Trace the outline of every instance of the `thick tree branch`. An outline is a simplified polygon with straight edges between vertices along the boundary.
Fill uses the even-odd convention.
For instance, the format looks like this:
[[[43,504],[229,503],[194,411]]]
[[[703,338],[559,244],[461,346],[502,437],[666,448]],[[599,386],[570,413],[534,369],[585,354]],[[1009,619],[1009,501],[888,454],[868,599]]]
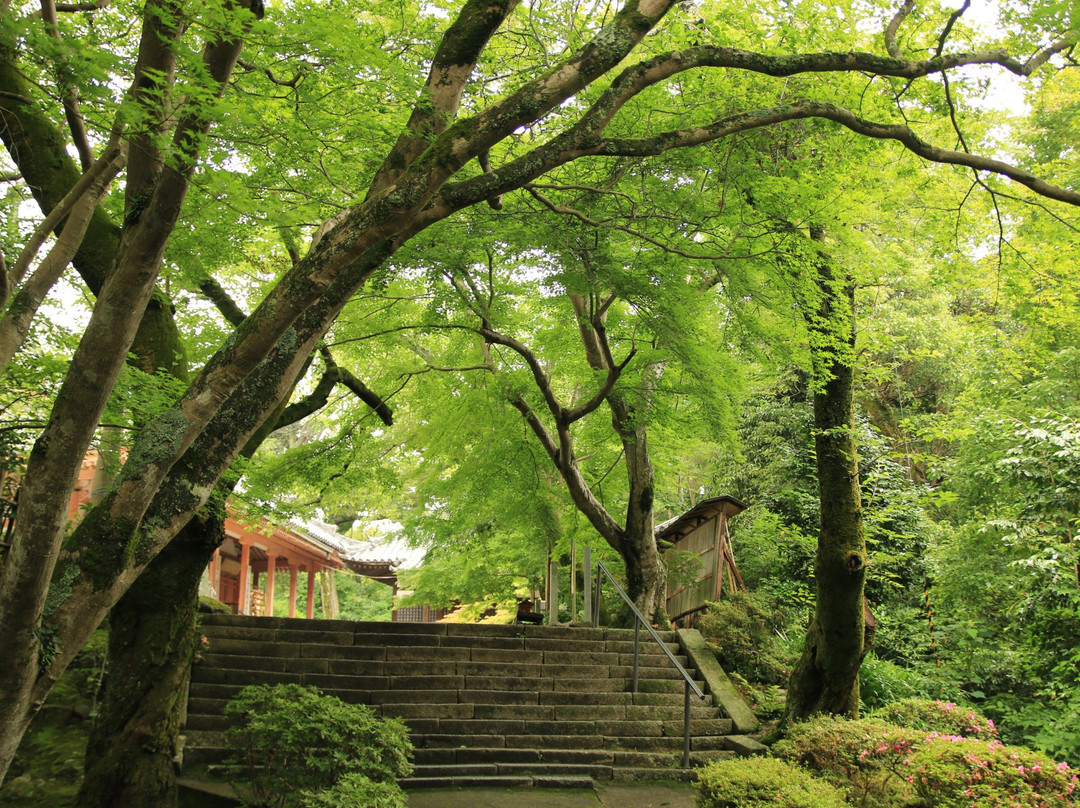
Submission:
[[[336,364],[328,347],[324,346],[319,350],[328,369],[336,369],[338,382],[346,387],[355,395],[375,412],[386,426],[393,426],[393,417],[391,409],[381,397],[369,388],[358,378],[346,369]]]
[[[303,418],[324,406],[334,385],[341,384],[346,387],[372,409],[388,427],[393,423],[392,411],[383,399],[348,370],[337,365],[328,349],[324,346],[319,350],[327,366],[314,392],[303,401],[290,405],[279,418],[274,428],[280,428]],[[211,301],[228,322],[238,327],[246,318],[245,314],[214,278],[205,278],[199,285],[199,291]],[[324,391],[323,386],[328,383],[331,387]]]
[[[887,53],[892,57],[898,59],[904,58],[899,46],[896,43],[896,35],[900,26],[913,10],[915,5],[914,0],[904,0],[902,5],[891,19],[886,28],[884,34],[884,39]]]
[[[235,327],[239,326],[245,319],[246,315],[219,283],[213,277],[208,277],[199,282],[198,289],[218,310],[225,320]]]
[[[541,393],[550,412],[555,421],[560,424],[565,423],[565,410],[557,400],[550,382],[538,358],[528,347],[514,338],[496,331],[486,325],[476,330],[488,343],[503,345],[509,348],[523,358],[530,369],[538,389]]]
[[[432,138],[442,133],[456,117],[466,83],[489,40],[517,5],[520,0],[468,0],[443,37],[433,59],[426,86],[412,113],[404,131],[380,168],[369,190],[369,196],[376,194],[393,182],[428,146]]]
[[[770,125],[784,121],[809,118],[820,118],[833,121],[865,137],[897,141],[911,152],[932,162],[964,166],[1005,176],[1044,197],[1080,206],[1080,192],[1051,184],[1025,170],[995,159],[936,147],[923,140],[907,126],[876,123],[861,118],[849,110],[834,105],[808,101],[799,101],[784,107],[735,116],[706,126],[666,133],[653,138],[618,140],[606,140],[590,153],[614,156],[641,156],[657,154],[667,150],[706,142],[738,132]]]

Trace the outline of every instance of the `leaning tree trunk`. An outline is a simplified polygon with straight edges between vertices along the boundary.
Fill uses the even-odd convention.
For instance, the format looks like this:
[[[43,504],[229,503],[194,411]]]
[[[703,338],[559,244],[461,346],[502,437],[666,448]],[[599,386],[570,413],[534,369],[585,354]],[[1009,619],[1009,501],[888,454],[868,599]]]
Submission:
[[[176,767],[180,719],[192,662],[197,646],[197,598],[201,575],[224,535],[224,505],[219,499],[209,519],[193,519],[151,563],[111,611],[107,668],[97,714],[88,740],[84,780],[76,802],[82,808],[172,808],[176,803]]]
[[[784,722],[798,721],[816,713],[857,716],[859,707],[859,669],[867,648],[864,617],[864,587],[867,559],[863,529],[856,448],[853,427],[854,284],[849,277],[835,281],[829,261],[819,263],[819,315],[811,321],[811,344],[815,357],[815,372],[826,380],[814,392],[815,443],[821,517],[815,568],[817,598],[814,618],[807,634],[805,648],[790,678]]]

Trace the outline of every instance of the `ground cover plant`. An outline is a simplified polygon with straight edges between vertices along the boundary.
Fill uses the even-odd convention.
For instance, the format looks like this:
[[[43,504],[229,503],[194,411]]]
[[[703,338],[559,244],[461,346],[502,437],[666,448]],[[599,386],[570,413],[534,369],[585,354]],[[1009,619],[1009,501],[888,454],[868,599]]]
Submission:
[[[703,808],[765,808],[769,806],[777,808],[841,808],[846,805],[841,791],[787,761],[771,758],[718,760],[704,767],[698,771],[700,790],[699,805]]]

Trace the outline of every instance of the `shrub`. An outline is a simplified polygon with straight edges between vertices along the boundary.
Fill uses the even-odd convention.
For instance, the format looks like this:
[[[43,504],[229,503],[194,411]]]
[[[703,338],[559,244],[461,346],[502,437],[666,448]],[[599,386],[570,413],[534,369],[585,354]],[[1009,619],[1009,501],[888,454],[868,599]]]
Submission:
[[[923,804],[941,808],[1055,808],[1075,805],[1078,775],[1065,763],[1057,763],[1039,753],[1021,747],[1007,746],[997,741],[931,733],[908,760],[909,772],[907,779]]]
[[[360,774],[346,774],[329,789],[317,792],[305,792],[302,796],[301,803],[304,808],[370,808],[407,808],[405,794],[396,784],[375,782]]]
[[[882,707],[896,701],[928,695],[924,689],[924,679],[917,673],[887,660],[881,659],[870,653],[865,658],[860,669],[860,695],[862,703],[866,708],[871,710]]]
[[[310,803],[311,799],[331,799],[337,787],[339,796],[368,787],[372,793],[400,793],[396,781],[410,773],[408,730],[399,719],[379,719],[368,706],[346,704],[339,699],[321,694],[316,688],[290,685],[262,685],[245,687],[227,706],[225,712],[233,724],[225,733],[231,752],[228,761],[243,767],[253,794],[248,806],[283,808],[299,808],[305,804],[332,805],[336,803]]]
[[[840,792],[828,784],[814,779],[810,774],[787,762],[771,758],[756,757],[714,761],[698,771],[700,792],[699,805],[703,808],[812,808],[846,808]]]
[[[698,626],[704,638],[709,642],[725,669],[736,671],[750,680],[769,684],[784,684],[790,671],[792,660],[786,657],[777,641],[776,631],[782,624],[782,615],[761,595],[734,591],[722,601],[709,604],[708,610],[700,619]]]
[[[772,747],[775,754],[823,775],[838,787],[846,787],[849,803],[870,808],[1053,808],[1076,805],[1077,774],[1065,763],[1058,763],[1030,749],[1007,746],[988,736],[992,728],[980,715],[970,721],[964,708],[947,709],[946,703],[923,702],[895,712],[928,722],[955,721],[954,713],[960,712],[963,729],[983,736],[971,737],[899,727],[876,717],[853,721],[828,716],[788,728],[788,737]]]
[[[774,754],[819,773],[836,786],[846,790],[852,804],[867,806],[890,806],[902,804],[910,790],[905,763],[923,738],[924,733],[899,727],[874,718],[855,720],[821,716],[809,722],[793,725],[787,729],[786,738],[773,746]]]
[[[997,737],[997,731],[993,722],[970,707],[942,701],[911,698],[895,702],[875,711],[873,716],[882,720],[905,728],[956,736],[981,738],[987,740]]]

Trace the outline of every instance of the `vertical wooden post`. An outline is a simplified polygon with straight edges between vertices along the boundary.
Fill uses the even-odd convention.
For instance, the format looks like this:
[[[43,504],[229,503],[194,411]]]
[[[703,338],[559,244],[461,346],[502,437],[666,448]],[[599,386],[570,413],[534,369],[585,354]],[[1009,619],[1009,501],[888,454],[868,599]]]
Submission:
[[[249,615],[249,594],[250,586],[249,582],[250,570],[250,545],[241,542],[240,567],[238,583],[238,613],[242,615]]]
[[[274,598],[274,588],[276,568],[276,557],[273,550],[268,553],[267,568],[267,577],[265,595],[265,600],[264,615],[273,617],[274,608],[273,604]]]
[[[314,619],[314,599],[316,582],[314,565],[308,565],[307,572],[307,591],[306,614],[307,619]]]
[[[297,593],[298,569],[295,565],[291,565],[289,569],[290,575],[289,601],[288,610],[288,615],[291,619],[296,617],[296,603]]]
[[[570,560],[570,580],[569,584],[570,596],[570,618],[571,622],[575,621],[577,616],[577,597],[576,574],[576,540],[572,539],[571,543]]]
[[[714,595],[713,600],[718,601],[721,599],[723,587],[723,577],[725,564],[724,541],[724,534],[721,528],[721,520],[719,516],[715,518],[714,537],[714,545],[716,556],[716,564],[714,576]]]
[[[591,547],[587,546],[584,549],[584,557],[583,561],[584,571],[583,581],[584,587],[583,597],[584,623],[587,625],[593,625],[592,582],[592,572]]]

